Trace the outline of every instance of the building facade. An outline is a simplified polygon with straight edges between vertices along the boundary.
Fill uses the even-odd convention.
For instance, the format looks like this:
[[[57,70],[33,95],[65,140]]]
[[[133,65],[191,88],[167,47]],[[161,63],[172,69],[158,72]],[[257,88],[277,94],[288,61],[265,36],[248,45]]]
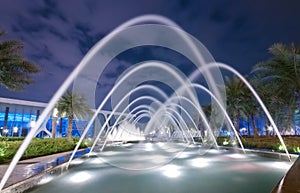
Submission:
[[[15,99],[5,98],[0,97],[0,136],[7,136],[24,137],[27,135],[31,128],[35,126],[35,124],[43,110],[47,105],[47,103],[37,102],[22,100]],[[56,123],[56,137],[62,137],[67,135],[67,127],[68,122],[67,118],[58,118]],[[84,128],[88,121],[79,121],[73,120],[73,127],[72,136],[80,136]],[[47,121],[46,128],[50,133],[52,129],[52,116]],[[50,137],[43,131],[36,136],[39,137]],[[90,129],[88,134],[89,138],[93,136],[94,125]]]

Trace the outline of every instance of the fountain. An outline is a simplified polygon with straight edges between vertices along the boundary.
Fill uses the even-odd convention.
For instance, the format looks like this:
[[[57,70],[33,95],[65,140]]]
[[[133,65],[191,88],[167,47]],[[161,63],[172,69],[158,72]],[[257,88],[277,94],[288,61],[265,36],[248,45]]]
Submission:
[[[144,141],[145,139],[145,137],[141,135],[141,133],[140,129],[135,127],[135,125],[125,122],[122,124],[120,124],[118,128],[113,130],[107,135],[106,140],[112,142],[117,142],[124,141],[122,142],[133,141]]]
[[[55,94],[39,118],[35,126],[29,133],[8,168],[0,183],[0,190],[2,190],[11,173],[35,134],[64,92],[73,84],[73,93],[83,93],[89,106],[96,110],[82,133],[81,137],[68,162],[59,168],[69,170],[54,178],[46,174],[44,178],[50,177],[46,184],[36,186],[28,192],[97,192],[101,191],[106,192],[199,192],[199,189],[209,192],[263,192],[270,191],[293,163],[276,162],[272,159],[260,157],[254,154],[239,154],[226,150],[219,149],[216,139],[225,120],[228,122],[244,152],[243,144],[226,111],[226,98],[223,77],[219,68],[224,68],[234,73],[242,79],[256,98],[268,117],[289,159],[290,157],[278,129],[268,111],[250,84],[237,72],[225,64],[217,63],[203,45],[173,22],[166,18],[155,15],[147,15],[132,19],[117,28],[96,44],[87,54]],[[143,46],[157,46],[167,48],[176,52],[189,59],[196,69],[191,75],[186,75],[173,65],[164,61],[145,61],[133,64],[120,75],[111,90],[99,104],[96,100],[96,93],[98,81],[106,68],[115,57],[127,50]],[[88,155],[78,159],[80,164],[75,164],[73,158],[83,140],[100,112],[109,100],[112,111],[99,130]],[[197,89],[204,90],[211,97],[211,107],[214,114],[210,114],[210,120],[204,112],[197,93]],[[150,84],[151,80],[167,85],[172,92],[166,92],[156,84]],[[146,90],[152,94],[140,96],[132,99],[133,95],[142,90]],[[200,74],[204,78],[206,87],[195,81]],[[193,137],[199,133],[202,142],[196,142]],[[115,123],[109,127],[109,121],[115,118]],[[250,185],[262,182],[263,187]],[[151,21],[157,24],[144,24]],[[153,97],[154,92],[160,97]]]

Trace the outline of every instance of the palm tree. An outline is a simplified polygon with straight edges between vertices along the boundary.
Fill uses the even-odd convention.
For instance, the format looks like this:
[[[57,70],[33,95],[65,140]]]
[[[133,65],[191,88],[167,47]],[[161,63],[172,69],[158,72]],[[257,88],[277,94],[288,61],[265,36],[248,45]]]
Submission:
[[[90,108],[87,105],[83,96],[78,94],[71,93],[70,91],[67,91],[64,96],[62,96],[58,103],[56,107],[61,118],[62,117],[67,117],[68,119],[68,139],[71,140],[72,134],[73,118],[79,119],[83,119],[87,117],[91,112]]]
[[[255,137],[258,136],[257,130],[254,119],[255,117],[257,107],[255,102],[251,93],[247,87],[242,80],[241,80],[236,76],[231,77],[233,78],[225,77],[226,81],[226,86],[227,106],[227,110],[230,117],[232,118],[236,131],[239,132],[239,122],[241,117],[246,118],[250,116],[251,118]]]
[[[284,122],[283,119],[279,120],[279,118],[283,118],[281,115],[282,111],[286,106],[285,102],[284,102],[283,98],[276,96],[276,95],[273,90],[277,90],[277,84],[262,84],[261,82],[261,78],[255,75],[251,77],[251,82],[256,91],[259,95],[265,105],[273,118],[277,125]],[[270,122],[265,114],[263,113],[261,108],[257,110],[260,115],[260,116],[265,117],[266,122],[265,127],[267,128],[270,124]],[[266,133],[268,137],[270,131],[266,130]],[[273,136],[275,136],[273,131]]]
[[[206,117],[209,122],[209,125],[213,132],[219,132],[222,128],[223,124],[224,123],[215,118],[218,117],[217,111],[219,110],[220,112],[220,109],[212,109],[212,104],[205,104],[207,105],[202,105],[202,109]],[[198,122],[199,125],[203,124],[200,122],[199,124],[200,119]],[[199,116],[198,120],[200,118]],[[195,121],[195,118],[194,119]],[[202,127],[203,129],[203,126]],[[203,135],[204,137],[204,134]]]
[[[14,90],[15,91],[23,89],[25,85],[31,84],[33,81],[32,77],[29,75],[39,72],[38,67],[25,59],[21,54],[21,52],[24,46],[22,42],[15,40],[5,41],[0,42],[0,84],[10,90]],[[0,32],[0,38],[3,38],[5,32]]]
[[[259,113],[259,110],[258,105],[255,98],[254,98],[252,94],[248,89],[248,93],[246,90],[244,97],[243,95],[243,103],[241,107],[241,114],[243,118],[247,118],[249,121],[249,117],[250,118],[254,134],[254,137],[258,137],[258,130],[256,126],[255,119]],[[248,124],[248,136],[250,136],[250,129]]]
[[[293,44],[289,45],[279,44],[275,44],[269,48],[269,52],[271,53],[272,57],[268,61],[259,63],[253,68],[253,72],[258,79],[260,79],[259,84],[261,85],[265,85],[266,91],[268,93],[269,97],[271,103],[276,104],[275,106],[281,108],[276,110],[277,114],[282,113],[286,115],[284,119],[287,125],[286,128],[291,128],[293,120],[295,108],[299,108],[298,104],[300,97],[300,47],[297,47]]]

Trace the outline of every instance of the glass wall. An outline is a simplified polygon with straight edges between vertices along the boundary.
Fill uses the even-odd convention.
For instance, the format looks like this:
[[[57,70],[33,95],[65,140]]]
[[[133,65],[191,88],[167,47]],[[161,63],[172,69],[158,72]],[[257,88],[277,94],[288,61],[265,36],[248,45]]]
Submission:
[[[10,104],[0,103],[0,136],[6,136],[25,137],[34,125],[42,111],[43,111],[43,107],[34,107],[22,105],[14,104]],[[56,124],[56,137],[63,137],[67,136],[68,118],[58,118]],[[73,120],[72,136],[81,136],[84,129],[88,122],[86,121],[77,121]],[[48,131],[52,132],[52,117],[47,121],[46,127]],[[45,138],[43,137],[50,137],[44,132],[40,132],[37,137]],[[93,137],[93,125],[89,130],[87,137]]]
[[[0,134],[3,136],[26,136],[30,129],[33,121],[34,123],[42,110],[42,108],[36,107],[31,107],[19,105],[11,104],[0,104]]]

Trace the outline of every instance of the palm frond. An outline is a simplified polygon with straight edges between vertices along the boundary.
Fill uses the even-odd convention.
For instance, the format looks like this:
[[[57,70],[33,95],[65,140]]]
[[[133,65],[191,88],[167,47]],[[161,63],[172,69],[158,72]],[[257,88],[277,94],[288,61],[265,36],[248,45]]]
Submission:
[[[24,86],[33,83],[34,81],[31,76],[31,75],[40,71],[38,67],[24,58],[21,53],[24,47],[23,42],[16,40],[11,40],[7,41],[0,42],[0,84],[7,88],[11,90],[20,90],[24,89]],[[4,32],[0,32],[0,38],[4,36]]]

